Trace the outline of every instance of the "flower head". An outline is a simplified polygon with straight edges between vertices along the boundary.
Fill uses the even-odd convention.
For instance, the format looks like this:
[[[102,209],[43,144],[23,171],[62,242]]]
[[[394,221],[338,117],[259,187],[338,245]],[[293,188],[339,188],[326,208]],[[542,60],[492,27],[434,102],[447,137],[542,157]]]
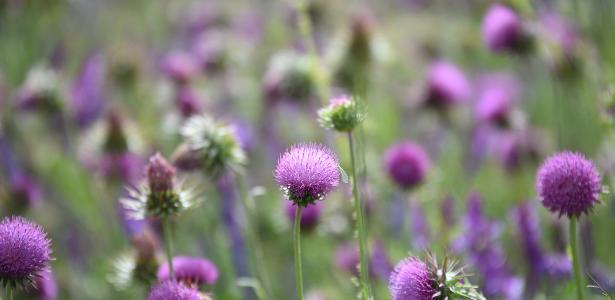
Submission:
[[[189,151],[200,158],[201,165],[205,173],[211,177],[216,178],[223,174],[226,170],[238,171],[246,161],[246,156],[238,139],[237,132],[234,126],[220,123],[208,116],[202,115],[197,115],[188,119],[180,131],[182,135]]]
[[[175,172],[175,168],[170,164],[158,153],[151,157],[149,162],[145,169],[146,179],[139,187],[133,188],[128,188],[128,196],[119,200],[130,213],[133,218],[138,219],[142,219],[147,216],[166,217],[175,215],[198,204],[192,190],[183,188],[180,183],[176,183]]]
[[[340,172],[337,158],[329,149],[322,145],[318,144],[298,144],[290,147],[286,152],[282,154],[278,160],[274,175],[277,182],[284,192],[287,199],[294,202],[298,205],[305,207],[317,200],[321,200],[340,183]]]
[[[427,105],[435,107],[441,107],[459,103],[466,101],[470,95],[470,84],[464,73],[455,65],[446,61],[436,61],[430,65],[427,77],[427,84],[425,98],[424,100]]]
[[[173,281],[165,281],[153,287],[148,297],[148,300],[201,300],[201,296],[197,290],[187,287],[177,282]]]
[[[484,17],[482,25],[482,33],[483,41],[492,52],[500,52],[514,50],[517,48],[524,37],[521,19],[513,9],[501,4],[494,4],[489,8]]]
[[[552,156],[546,160],[538,170],[536,184],[537,190],[543,205],[552,212],[560,215],[566,215],[571,218],[580,216],[585,213],[589,212],[598,201],[601,190],[601,177],[593,163],[581,154],[565,151]]]
[[[197,287],[203,285],[212,285],[218,280],[218,268],[211,262],[209,260],[197,257],[176,256],[172,261],[176,279],[184,284]],[[159,281],[166,281],[170,279],[170,274],[168,264],[162,264],[159,269],[157,275]]]
[[[429,169],[430,165],[429,157],[419,145],[411,142],[402,142],[389,148],[385,155],[385,167],[391,179],[402,188],[407,189],[414,187],[423,181]]]
[[[0,223],[0,283],[4,285],[17,286],[26,286],[33,285],[36,278],[42,271],[47,270],[51,257],[51,243],[46,234],[40,226],[21,217],[6,217]]]
[[[425,263],[414,257],[410,257],[403,260],[395,266],[395,268],[391,275],[389,283],[389,291],[393,300],[431,300],[437,292],[435,281],[431,277],[430,271]]]
[[[359,107],[359,105],[356,100],[346,96],[340,96],[330,100],[330,104],[322,108],[318,111],[319,121],[324,128],[331,129],[338,131],[352,131],[357,125],[361,123],[364,117],[363,113]]]
[[[162,65],[163,72],[172,80],[176,83],[180,85],[184,84],[191,80],[199,71],[198,61],[190,54],[185,52],[179,51],[173,51],[164,57]]]
[[[506,74],[488,74],[485,78],[481,80],[479,93],[475,108],[475,116],[478,122],[491,123],[498,125],[508,125],[509,121],[508,118],[512,110],[520,95],[520,85],[516,78]]]

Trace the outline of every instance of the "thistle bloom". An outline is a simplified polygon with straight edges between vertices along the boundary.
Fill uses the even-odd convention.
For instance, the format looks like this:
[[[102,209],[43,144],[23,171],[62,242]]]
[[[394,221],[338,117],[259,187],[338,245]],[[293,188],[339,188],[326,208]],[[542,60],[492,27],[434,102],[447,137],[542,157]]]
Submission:
[[[543,205],[552,212],[560,215],[566,215],[570,218],[580,216],[591,211],[594,205],[599,202],[599,197],[601,190],[601,177],[593,163],[581,154],[566,151],[554,155],[547,159],[538,170],[536,184],[537,190]]]
[[[284,192],[287,199],[295,203],[304,207],[318,200],[321,200],[339,184],[340,178],[338,159],[329,149],[322,145],[318,144],[298,144],[290,147],[286,152],[282,154],[278,160],[274,175],[277,182]]]
[[[181,133],[183,137],[188,151],[184,154],[194,157],[198,157],[199,164],[207,175],[214,178],[221,176],[227,170],[235,171],[239,170],[246,161],[246,156],[239,141],[235,127],[231,125],[221,124],[208,116],[202,115],[197,115],[188,119],[181,129]],[[178,156],[177,160],[182,160]]]
[[[393,300],[431,300],[438,291],[436,282],[432,278],[427,264],[414,257],[410,257],[403,260],[395,266],[395,268],[391,275],[389,283],[389,291]]]
[[[409,189],[414,187],[423,181],[430,166],[429,158],[422,148],[417,144],[410,142],[403,142],[398,144],[391,146],[385,155],[385,166],[390,178],[399,186],[404,189]]]
[[[315,202],[314,205],[310,205],[302,210],[301,219],[301,230],[311,230],[315,228],[318,223],[323,207],[322,202]],[[294,222],[297,207],[294,202],[285,201],[285,212],[288,218],[292,222],[290,223]]]
[[[346,96],[341,96],[332,98],[329,105],[322,108],[318,111],[319,122],[324,128],[347,132],[352,131],[356,126],[362,122],[363,118],[363,114],[358,106],[356,100]]]
[[[163,72],[172,80],[178,85],[182,85],[186,83],[192,79],[199,71],[198,61],[190,54],[185,52],[179,51],[174,51],[166,55],[163,60],[162,67]]]
[[[469,81],[464,73],[455,65],[446,61],[436,61],[430,65],[427,77],[427,85],[425,93],[425,103],[430,106],[439,107],[447,106],[460,103],[465,101],[469,98],[471,90]]]
[[[202,300],[201,296],[197,290],[187,287],[177,282],[171,281],[165,281],[152,288],[148,297],[148,300]]]
[[[212,285],[218,280],[218,269],[212,262],[206,259],[195,257],[178,256],[173,258],[173,267],[175,274],[175,278],[180,282],[189,286],[198,287],[202,285]],[[159,269],[157,275],[159,281],[166,281],[171,278],[168,265],[166,264],[162,264]]]
[[[517,13],[512,9],[502,4],[494,4],[489,8],[484,17],[482,25],[482,31],[483,41],[492,52],[499,52],[513,50],[523,38],[522,25],[521,20]]]
[[[187,86],[184,86],[179,88],[176,95],[175,104],[177,108],[181,114],[184,118],[188,118],[192,116],[201,112],[202,108],[199,97],[193,89]]]
[[[35,299],[44,300],[56,300],[58,297],[58,289],[56,281],[54,276],[51,270],[44,270],[37,276],[36,276],[34,284],[35,288],[28,289],[27,294]]]
[[[147,216],[166,217],[177,214],[196,205],[197,203],[192,191],[183,189],[180,184],[176,182],[175,173],[175,168],[170,164],[158,153],[151,157],[149,162],[145,169],[146,179],[139,188],[128,188],[129,196],[120,200],[123,205],[131,214],[134,219],[142,219]]]
[[[493,123],[497,125],[508,125],[508,118],[514,106],[515,102],[519,99],[520,91],[520,83],[513,77],[506,74],[489,74],[482,79],[479,85],[479,90],[478,100],[475,107],[475,115],[478,122]]]
[[[41,272],[47,270],[51,257],[51,243],[46,234],[40,226],[21,217],[6,217],[0,223],[0,283],[5,286],[15,287],[32,285]]]

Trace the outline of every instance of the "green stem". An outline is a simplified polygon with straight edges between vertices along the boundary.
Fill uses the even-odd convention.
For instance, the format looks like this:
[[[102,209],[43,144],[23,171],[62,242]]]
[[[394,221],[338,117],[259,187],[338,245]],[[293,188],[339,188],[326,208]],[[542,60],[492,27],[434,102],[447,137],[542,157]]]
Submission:
[[[164,238],[165,248],[166,255],[169,269],[170,278],[173,280],[175,279],[175,275],[172,261],[173,259],[173,244],[172,237],[171,226],[169,218],[164,218],[163,223]]]
[[[569,228],[570,242],[572,257],[573,266],[574,278],[576,284],[577,294],[577,300],[584,300],[583,293],[583,288],[582,279],[580,273],[580,265],[577,248],[577,232],[576,227],[577,221],[574,217],[570,219]]]
[[[298,17],[298,26],[307,51],[312,60],[315,65],[317,91],[321,102],[325,104],[328,98],[328,93],[326,90],[326,84],[323,77],[319,56],[313,36],[313,29],[308,10],[308,2],[305,0],[297,0],[296,6]]]
[[[294,225],[294,246],[295,258],[294,256],[295,264],[296,277],[297,293],[297,300],[303,300],[303,282],[302,273],[301,250],[301,216],[302,206],[297,205],[295,216]]]
[[[13,295],[12,288],[9,283],[5,287],[5,296],[6,300],[13,300]]]
[[[356,161],[354,147],[354,140],[351,130],[348,134],[348,140],[351,159],[351,167],[352,185],[356,222],[356,226],[358,231],[359,241],[360,267],[361,295],[363,300],[371,299],[371,290],[369,280],[368,259],[369,255],[366,241],[367,239],[363,215],[363,210],[358,189],[358,185],[356,171]]]

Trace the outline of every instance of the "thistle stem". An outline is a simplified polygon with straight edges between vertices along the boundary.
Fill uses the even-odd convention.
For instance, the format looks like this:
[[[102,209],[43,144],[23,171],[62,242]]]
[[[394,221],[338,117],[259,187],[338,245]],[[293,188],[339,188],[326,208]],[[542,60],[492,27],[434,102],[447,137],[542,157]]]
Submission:
[[[298,19],[297,20],[299,29],[307,51],[315,65],[317,91],[320,99],[324,104],[328,98],[328,93],[326,89],[326,84],[323,80],[322,68],[320,62],[318,51],[313,36],[313,29],[308,10],[308,1],[304,0],[297,0],[296,6]]]
[[[303,300],[303,282],[302,273],[301,250],[301,216],[302,206],[298,205],[297,206],[295,214],[294,227],[294,246],[295,258],[294,256],[295,264],[296,277],[297,293],[297,300]]]
[[[369,255],[366,241],[367,237],[363,215],[363,210],[358,189],[358,185],[356,171],[356,161],[354,147],[354,141],[352,131],[348,132],[348,140],[351,159],[351,167],[352,185],[354,205],[356,221],[356,225],[358,233],[359,241],[360,267],[361,294],[363,300],[372,299],[369,281],[368,259]]]
[[[8,300],[13,300],[13,296],[12,289],[9,283],[5,287],[5,299]]]
[[[174,272],[172,260],[173,256],[173,244],[172,237],[171,226],[169,218],[165,218],[163,221],[164,242],[165,246],[165,250],[168,264],[170,277],[173,281],[175,278],[175,274]]]
[[[582,279],[580,273],[580,265],[578,253],[577,248],[577,218],[571,217],[569,225],[570,225],[569,229],[570,243],[572,257],[574,278],[576,284],[577,294],[577,300],[583,300],[584,298]]]

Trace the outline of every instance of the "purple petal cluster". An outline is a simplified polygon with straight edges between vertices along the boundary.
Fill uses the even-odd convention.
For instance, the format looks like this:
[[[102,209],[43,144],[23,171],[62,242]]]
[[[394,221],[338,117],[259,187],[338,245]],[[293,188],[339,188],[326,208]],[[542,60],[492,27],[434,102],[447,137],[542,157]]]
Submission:
[[[0,282],[5,283],[10,283],[16,285],[23,285],[30,284],[35,277],[42,271],[47,270],[51,257],[51,243],[46,234],[40,226],[21,217],[5,217],[0,224]]]
[[[463,102],[469,99],[471,91],[470,83],[463,72],[455,65],[447,61],[435,61],[429,68],[427,79],[427,88],[425,98],[426,104],[430,106],[440,107]]]
[[[385,166],[390,178],[399,186],[402,188],[407,189],[413,188],[423,181],[430,166],[430,161],[428,156],[422,148],[421,146],[412,142],[403,142],[392,146],[391,146],[385,155]]]
[[[515,47],[522,37],[522,23],[520,18],[514,10],[502,4],[493,4],[485,14],[482,25],[482,31],[483,41],[491,51],[496,52],[511,50]]]
[[[322,145],[318,144],[300,144],[292,146],[284,153],[279,157],[274,174],[275,178],[280,187],[284,190],[288,199],[304,207],[313,202],[322,199],[338,185],[340,180],[340,173],[337,157],[329,149]]]
[[[165,281],[153,287],[148,296],[148,300],[201,300],[200,294],[195,290],[191,288],[185,286],[177,282],[171,281]]]
[[[420,260],[414,257],[409,257],[398,263],[391,274],[389,284],[389,291],[393,300],[429,300],[433,299],[433,295],[438,292],[435,286],[435,280],[431,278],[431,275],[427,265]]]
[[[27,294],[35,299],[44,300],[53,300],[58,299],[58,289],[55,277],[51,271],[52,270],[44,270],[36,276],[34,284],[34,288],[29,289]]]
[[[162,67],[163,72],[172,80],[177,84],[181,85],[185,84],[191,80],[199,71],[198,61],[189,53],[181,51],[173,51],[168,54],[163,58]]]
[[[169,191],[173,191],[175,183],[175,169],[160,153],[156,153],[155,155],[151,157],[148,164],[145,169],[147,180],[150,190],[154,193],[164,193]]]
[[[176,279],[181,282],[192,286],[193,285],[199,286],[204,285],[212,285],[217,281],[219,274],[217,267],[210,261],[206,259],[197,257],[178,256],[173,258],[173,265]],[[170,275],[168,267],[168,264],[161,264],[159,269],[157,275],[159,281],[167,281],[170,279]]]
[[[543,205],[552,212],[560,216],[565,215],[569,217],[578,217],[590,211],[595,204],[599,202],[599,197],[601,190],[601,178],[592,161],[588,160],[582,154],[565,151],[554,155],[547,159],[538,170],[536,182],[537,190]]]
[[[482,79],[479,85],[478,100],[475,107],[475,115],[478,122],[487,123],[494,123],[498,125],[506,124],[509,115],[515,103],[518,99],[520,94],[520,84],[515,78],[507,74],[489,74]]]

